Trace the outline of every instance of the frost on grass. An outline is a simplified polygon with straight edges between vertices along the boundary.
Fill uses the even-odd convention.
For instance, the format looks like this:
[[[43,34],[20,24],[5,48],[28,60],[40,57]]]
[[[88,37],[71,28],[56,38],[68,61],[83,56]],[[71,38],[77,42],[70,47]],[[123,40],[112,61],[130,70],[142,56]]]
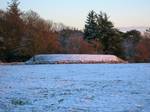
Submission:
[[[58,65],[0,65],[0,112],[149,112],[150,108],[150,77],[149,73],[150,69],[150,64],[70,64],[72,65],[64,64]]]
[[[28,61],[27,60],[26,64],[60,64],[64,63],[62,64],[78,63],[124,63],[126,62],[116,56],[112,55],[96,55],[80,54],[51,54],[47,55],[49,54],[45,55],[44,54],[42,55],[37,55],[33,57]]]

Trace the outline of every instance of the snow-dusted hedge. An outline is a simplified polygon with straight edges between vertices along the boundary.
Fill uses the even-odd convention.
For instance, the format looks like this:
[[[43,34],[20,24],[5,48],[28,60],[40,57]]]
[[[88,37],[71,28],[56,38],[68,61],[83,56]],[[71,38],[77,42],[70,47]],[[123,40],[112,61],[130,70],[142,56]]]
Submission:
[[[126,62],[116,56],[112,55],[96,55],[80,54],[43,54],[41,55],[37,55],[33,57],[29,60],[24,63],[29,64],[66,64],[81,63],[85,64],[88,63],[124,63]]]

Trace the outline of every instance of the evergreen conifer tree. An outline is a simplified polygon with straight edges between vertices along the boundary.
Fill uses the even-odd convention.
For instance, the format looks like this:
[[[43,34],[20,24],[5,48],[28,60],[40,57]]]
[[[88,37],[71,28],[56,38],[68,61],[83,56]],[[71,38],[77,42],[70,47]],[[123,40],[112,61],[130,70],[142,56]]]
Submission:
[[[113,24],[109,19],[109,18],[106,13],[101,12],[98,14],[93,11],[91,11],[88,15],[85,27],[84,33],[85,39],[89,41],[89,42],[93,40],[95,40],[101,45],[102,43],[103,53],[108,54],[114,54],[120,56],[121,56],[122,53],[121,52],[122,48],[121,43],[121,33],[116,29],[115,29]]]
[[[6,28],[7,32],[6,36],[4,37],[6,48],[7,60],[12,59],[14,59],[15,62],[15,59],[19,58],[21,49],[22,48],[20,42],[21,44],[22,38],[23,40],[24,25],[23,20],[21,18],[22,13],[21,12],[18,6],[19,6],[19,1],[17,0],[12,0],[9,5],[7,9],[6,16],[6,20],[7,24]]]
[[[96,19],[96,14],[93,10],[89,12],[86,22],[84,32],[84,36],[86,40],[89,40],[97,38],[96,37],[96,26],[97,28]]]

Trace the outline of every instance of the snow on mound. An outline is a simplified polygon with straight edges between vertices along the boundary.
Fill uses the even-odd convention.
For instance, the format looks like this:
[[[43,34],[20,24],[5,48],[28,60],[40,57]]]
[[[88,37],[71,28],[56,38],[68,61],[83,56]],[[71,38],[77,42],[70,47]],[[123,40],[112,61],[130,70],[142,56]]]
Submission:
[[[80,54],[44,54],[42,55],[37,55],[31,58],[29,61],[25,62],[27,64],[66,64],[81,63],[86,63],[84,64],[89,63],[122,63],[126,62],[116,56],[112,55],[96,55]]]

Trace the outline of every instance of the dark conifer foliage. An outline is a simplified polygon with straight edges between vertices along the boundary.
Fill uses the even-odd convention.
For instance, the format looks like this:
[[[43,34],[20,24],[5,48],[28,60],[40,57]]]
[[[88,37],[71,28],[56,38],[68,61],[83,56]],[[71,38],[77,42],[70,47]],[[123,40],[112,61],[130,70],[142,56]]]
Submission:
[[[95,39],[97,35],[97,26],[96,19],[96,15],[95,10],[94,12],[93,10],[89,12],[86,22],[84,32],[84,36],[86,40]]]
[[[96,41],[102,46],[99,51],[101,51],[106,54],[112,54],[122,57],[122,51],[121,40],[122,36],[121,38],[121,33],[116,29],[115,29],[113,24],[109,19],[109,18],[106,13],[101,12],[97,14],[96,12],[92,11],[88,14],[88,15],[85,27],[84,34],[84,38],[90,42],[91,40],[95,40]]]

